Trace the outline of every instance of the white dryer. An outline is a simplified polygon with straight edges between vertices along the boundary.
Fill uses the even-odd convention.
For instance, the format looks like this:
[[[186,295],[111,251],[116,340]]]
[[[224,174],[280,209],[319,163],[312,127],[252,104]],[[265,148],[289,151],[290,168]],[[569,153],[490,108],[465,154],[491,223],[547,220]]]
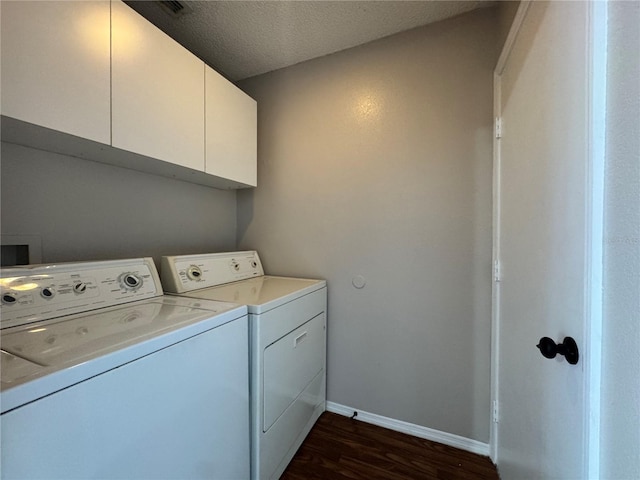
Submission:
[[[258,254],[254,251],[167,257],[162,257],[161,278],[166,292],[194,298],[232,302],[247,305],[249,314],[250,348],[251,459],[251,479],[278,479],[326,406],[326,317],[327,295],[326,281],[272,276],[265,276]]]
[[[1,324],[1,461],[3,478],[96,479],[219,478],[245,480],[249,477],[248,321],[244,305],[164,296],[153,260],[148,259],[60,264],[3,269],[0,276]]]

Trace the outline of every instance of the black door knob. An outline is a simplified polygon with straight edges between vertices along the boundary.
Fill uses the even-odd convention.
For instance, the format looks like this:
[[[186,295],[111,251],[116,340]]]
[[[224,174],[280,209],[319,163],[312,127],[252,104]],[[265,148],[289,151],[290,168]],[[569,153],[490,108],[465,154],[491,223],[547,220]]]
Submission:
[[[552,359],[556,357],[558,351],[556,342],[552,339],[548,337],[541,338],[537,347],[540,351],[542,355],[546,358]]]
[[[572,337],[566,337],[561,344],[556,344],[554,340],[548,337],[543,337],[536,346],[544,357],[550,359],[555,358],[557,354],[563,355],[567,361],[569,363],[573,365],[577,364],[579,359],[579,352],[578,347],[575,341]]]

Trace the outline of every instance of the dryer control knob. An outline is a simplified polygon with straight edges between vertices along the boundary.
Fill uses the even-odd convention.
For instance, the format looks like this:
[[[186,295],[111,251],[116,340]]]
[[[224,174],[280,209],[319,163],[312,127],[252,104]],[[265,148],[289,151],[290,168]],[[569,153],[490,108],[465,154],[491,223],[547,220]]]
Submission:
[[[2,303],[7,305],[11,305],[16,303],[17,302],[17,298],[16,294],[12,293],[4,293],[2,296]]]
[[[187,270],[187,276],[190,280],[197,281],[201,280],[202,276],[202,271],[199,267],[195,265],[191,265]]]
[[[143,282],[142,278],[137,275],[130,273],[126,273],[121,276],[120,281],[122,287],[127,290],[132,291],[136,290],[142,286]]]
[[[56,293],[55,289],[52,287],[43,287],[40,293],[42,297],[46,299],[50,299],[54,297]]]
[[[84,293],[87,289],[87,284],[84,282],[79,282],[74,284],[73,289],[75,293],[80,294]]]

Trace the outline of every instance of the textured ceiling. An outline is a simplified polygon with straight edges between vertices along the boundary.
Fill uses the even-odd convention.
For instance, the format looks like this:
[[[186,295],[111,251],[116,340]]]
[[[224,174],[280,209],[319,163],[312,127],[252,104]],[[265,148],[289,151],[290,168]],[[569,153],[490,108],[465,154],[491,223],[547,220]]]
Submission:
[[[127,1],[125,2],[158,27],[232,81],[236,81],[335,52],[406,30],[454,16],[477,8],[495,4],[489,1],[435,1],[431,0],[413,1],[309,1],[234,1],[182,1],[190,7],[190,12],[177,17],[171,16],[154,1]]]

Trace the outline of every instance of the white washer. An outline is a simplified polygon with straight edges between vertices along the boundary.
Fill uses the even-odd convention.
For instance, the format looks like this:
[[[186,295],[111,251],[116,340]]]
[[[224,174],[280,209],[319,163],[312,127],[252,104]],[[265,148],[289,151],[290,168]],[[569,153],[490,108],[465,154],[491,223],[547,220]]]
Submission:
[[[326,408],[326,318],[327,292],[325,280],[318,280],[265,276],[258,254],[254,251],[169,257],[163,257],[161,267],[162,282],[166,292],[195,298],[236,302],[247,305],[249,314],[250,345],[251,461],[251,479],[278,479],[320,415]]]
[[[246,480],[249,476],[248,329],[246,307],[228,303],[163,296],[161,283],[151,258],[131,260],[75,263],[3,269],[0,276],[1,322],[1,461],[3,478],[92,479],[218,478]]]

